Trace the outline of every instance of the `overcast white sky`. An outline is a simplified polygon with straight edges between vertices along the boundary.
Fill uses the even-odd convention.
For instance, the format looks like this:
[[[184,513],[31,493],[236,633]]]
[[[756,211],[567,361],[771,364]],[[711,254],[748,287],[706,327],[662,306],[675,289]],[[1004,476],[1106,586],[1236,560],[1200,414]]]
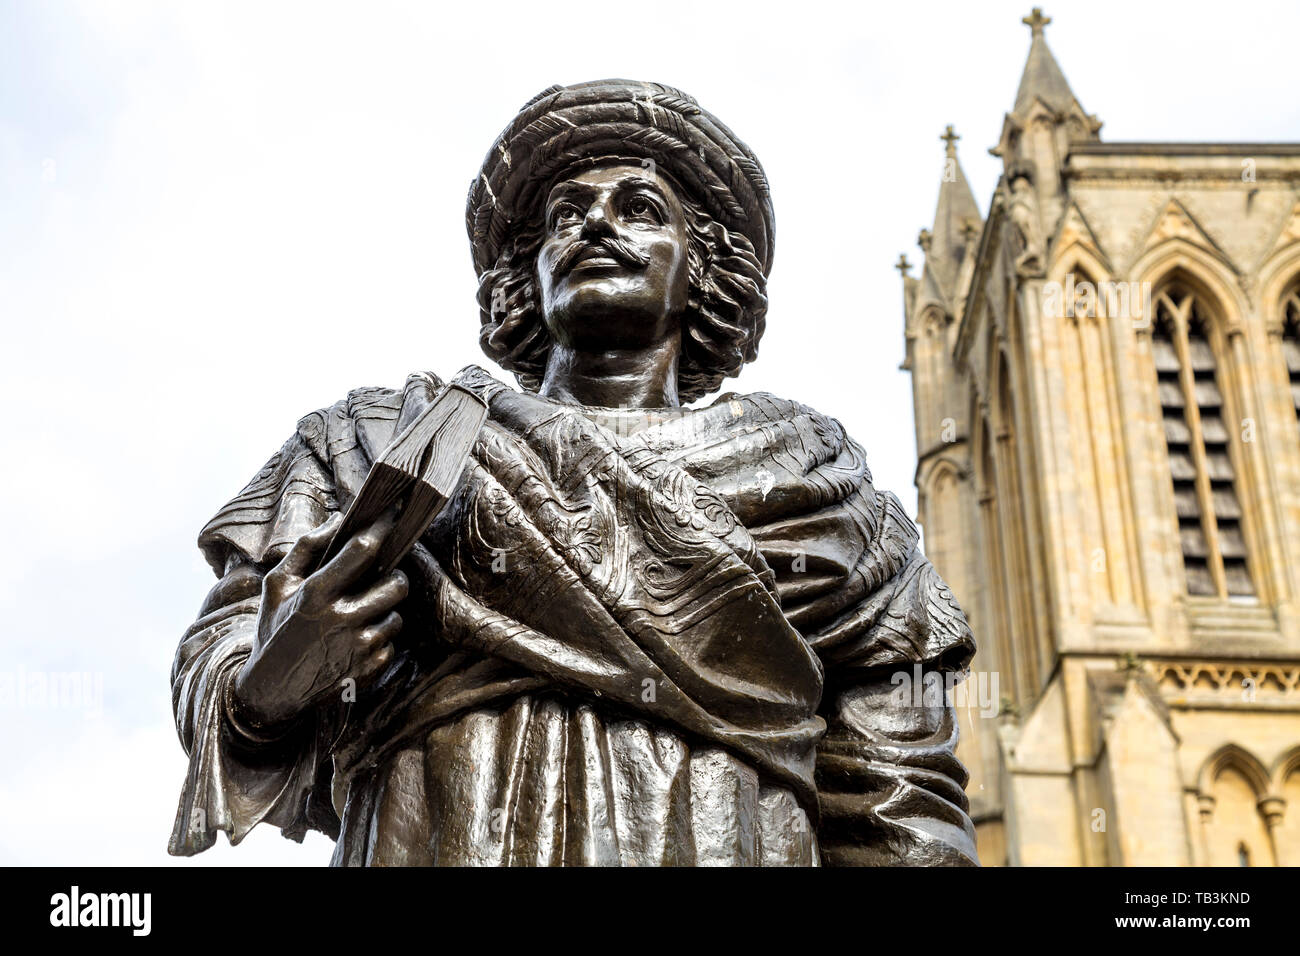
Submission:
[[[172,725],[167,674],[176,643],[213,581],[193,542],[199,528],[278,448],[300,416],[360,385],[397,385],[416,367],[448,374],[482,358],[463,210],[465,191],[492,139],[527,99],[548,85],[613,76],[662,81],[690,92],[756,149],[772,183],[779,230],[768,327],[759,360],[728,388],[775,391],[836,415],[868,450],[876,479],[915,509],[910,381],[898,368],[903,349],[900,283],[892,264],[930,221],[942,168],[941,128],[956,125],[962,162],[985,210],[999,169],[987,153],[1012,102],[1028,47],[1027,2],[870,4],[669,2],[424,4],[218,3],[33,3],[0,2],[0,352],[9,454],[0,479],[0,680],[76,671],[103,681],[100,706],[51,709],[12,698],[0,702],[0,863],[162,864],[185,762]],[[1049,5],[1048,40],[1084,107],[1102,118],[1104,140],[1293,141],[1300,137],[1295,50],[1300,4],[1255,2],[1230,7],[1093,1]],[[300,847],[265,829],[234,850],[222,842],[192,863],[324,863],[332,845],[318,836]]]

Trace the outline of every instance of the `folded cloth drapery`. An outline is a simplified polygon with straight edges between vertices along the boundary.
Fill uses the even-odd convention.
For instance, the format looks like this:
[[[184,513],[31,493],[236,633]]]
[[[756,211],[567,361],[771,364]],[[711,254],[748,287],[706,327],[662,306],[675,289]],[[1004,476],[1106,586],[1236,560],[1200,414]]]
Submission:
[[[916,531],[892,495],[874,490],[863,453],[836,422],[804,406],[764,394],[723,396],[706,409],[639,412],[581,409],[510,389],[473,367],[457,377],[489,400],[491,412],[456,494],[407,564],[413,587],[399,654],[388,672],[356,702],[323,709],[281,741],[256,740],[231,720],[224,696],[256,626],[255,583],[298,537],[349,503],[378,452],[442,385],[432,374],[413,374],[401,392],[368,388],[301,420],[295,436],[203,530],[200,545],[223,580],[178,650],[173,685],[178,725],[192,760],[173,835],[172,853],[197,853],[224,828],[235,842],[262,819],[298,837],[311,826],[339,836],[338,863],[659,863],[974,862],[950,706],[900,715],[882,692],[890,672],[922,667],[958,673],[974,651],[968,627],[946,587],[918,551]]]

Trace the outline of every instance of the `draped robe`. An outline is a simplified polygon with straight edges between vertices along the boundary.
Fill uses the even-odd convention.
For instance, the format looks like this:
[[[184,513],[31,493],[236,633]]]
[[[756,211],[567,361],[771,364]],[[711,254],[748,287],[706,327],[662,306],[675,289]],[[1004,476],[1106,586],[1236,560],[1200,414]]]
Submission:
[[[229,695],[255,635],[262,577],[299,537],[350,503],[378,452],[437,394],[442,382],[430,373],[413,374],[402,390],[367,388],[304,418],[280,451],[202,530],[199,544],[220,579],[178,647],[172,673],[174,711],[189,763],[169,850],[181,856],[207,849],[223,829],[234,844],[261,821],[296,839],[315,828],[337,839],[334,865],[810,865],[975,864],[952,702],[898,695],[899,674],[961,674],[974,650],[969,629],[949,590],[917,548],[917,531],[892,494],[875,490],[862,450],[833,418],[765,393],[722,396],[706,409],[626,411],[581,408],[509,388],[472,365],[456,378],[489,401],[489,416],[452,498],[403,565],[411,583],[393,659],[375,684],[316,707],[273,737],[241,721]]]

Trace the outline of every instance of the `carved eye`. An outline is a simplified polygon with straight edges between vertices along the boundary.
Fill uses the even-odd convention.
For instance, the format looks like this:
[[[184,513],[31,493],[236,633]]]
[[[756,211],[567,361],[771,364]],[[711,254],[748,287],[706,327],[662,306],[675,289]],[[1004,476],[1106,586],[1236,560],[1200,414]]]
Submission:
[[[629,198],[624,207],[626,213],[629,218],[644,219],[655,222],[660,222],[660,216],[657,207],[648,199],[642,196],[634,196]]]
[[[582,212],[577,206],[569,202],[563,202],[555,205],[551,211],[551,228],[555,229],[570,225],[581,220]]]

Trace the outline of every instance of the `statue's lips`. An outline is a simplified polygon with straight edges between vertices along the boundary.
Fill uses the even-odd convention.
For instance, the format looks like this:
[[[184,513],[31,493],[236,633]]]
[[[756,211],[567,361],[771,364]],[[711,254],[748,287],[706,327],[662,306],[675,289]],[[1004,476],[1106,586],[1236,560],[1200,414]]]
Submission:
[[[613,257],[599,253],[593,253],[582,257],[569,270],[569,275],[583,274],[588,275],[615,274],[623,271],[627,268]]]

